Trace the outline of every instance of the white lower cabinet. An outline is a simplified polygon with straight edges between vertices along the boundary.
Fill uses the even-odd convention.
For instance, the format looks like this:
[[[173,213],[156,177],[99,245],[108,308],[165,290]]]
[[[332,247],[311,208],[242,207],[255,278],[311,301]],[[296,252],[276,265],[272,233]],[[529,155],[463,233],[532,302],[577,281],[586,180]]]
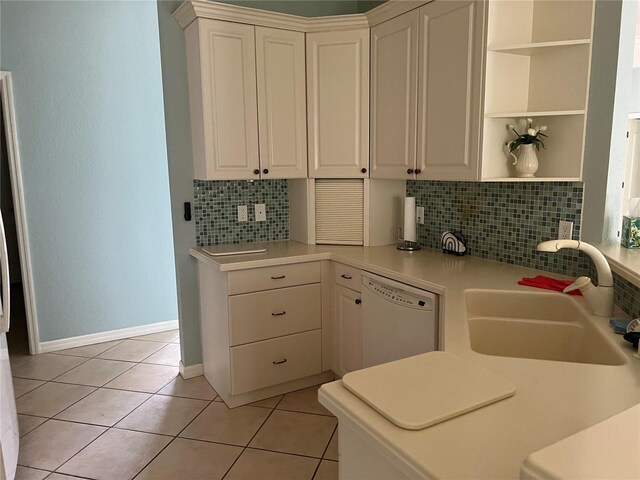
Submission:
[[[337,337],[338,353],[339,359],[338,364],[339,374],[344,375],[352,371],[363,368],[362,337],[362,313],[360,292],[344,287],[340,285],[336,285],[335,306],[335,314],[337,330]]]
[[[257,341],[321,328],[321,284],[316,284],[292,287],[241,295],[234,295],[229,297],[229,315],[230,341],[232,346],[241,345]]]
[[[320,262],[310,262],[225,272],[221,272],[217,265],[201,261],[198,265],[200,308],[204,375],[229,407],[234,407],[332,380],[334,376],[329,362],[323,373],[323,333],[330,336],[331,326],[323,327],[323,298]]]
[[[345,422],[340,421],[338,429],[339,441],[339,478],[354,480],[400,480],[412,478],[424,478],[417,472],[410,472],[414,475],[409,475],[400,468],[397,461],[382,453],[378,448],[374,447],[369,439]]]
[[[321,329],[292,335],[231,348],[231,393],[235,395],[321,373]]]

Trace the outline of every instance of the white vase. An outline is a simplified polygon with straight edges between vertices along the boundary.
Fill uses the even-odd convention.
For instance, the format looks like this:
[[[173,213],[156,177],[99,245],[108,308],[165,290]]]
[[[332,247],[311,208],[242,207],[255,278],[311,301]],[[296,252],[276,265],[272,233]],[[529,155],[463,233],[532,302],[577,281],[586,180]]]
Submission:
[[[515,158],[514,162],[516,173],[519,178],[532,178],[537,171],[539,166],[538,160],[534,144],[522,144],[515,149],[520,151],[517,157],[512,153],[510,154]]]

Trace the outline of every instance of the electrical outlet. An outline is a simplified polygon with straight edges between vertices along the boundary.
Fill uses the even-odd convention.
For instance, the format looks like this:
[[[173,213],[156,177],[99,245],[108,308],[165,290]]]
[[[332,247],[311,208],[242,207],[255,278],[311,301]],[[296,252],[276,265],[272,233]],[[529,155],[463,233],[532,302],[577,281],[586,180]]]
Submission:
[[[247,222],[248,220],[248,212],[247,207],[246,205],[242,205],[237,207],[238,218],[238,222]]]
[[[259,222],[262,221],[266,221],[266,205],[264,204],[256,204],[254,205],[255,211],[255,220]]]
[[[425,210],[423,206],[417,206],[416,209],[416,223],[418,224],[422,224],[422,226],[425,222]]]
[[[558,235],[558,239],[563,240],[561,239],[566,239],[571,240],[572,238],[573,226],[573,222],[565,221],[560,221],[559,224]]]

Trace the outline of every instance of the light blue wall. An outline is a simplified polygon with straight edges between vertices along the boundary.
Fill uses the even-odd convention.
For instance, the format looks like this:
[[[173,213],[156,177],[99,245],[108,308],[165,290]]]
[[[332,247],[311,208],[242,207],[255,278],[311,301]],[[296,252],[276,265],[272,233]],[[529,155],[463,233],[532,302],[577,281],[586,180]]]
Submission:
[[[385,0],[217,0],[222,3],[226,3],[253,8],[273,11],[283,13],[311,17],[333,15],[342,15],[358,13],[363,13],[382,4]]]
[[[0,68],[12,71],[34,279],[40,342],[121,328],[178,319],[170,211],[156,2],[96,2],[2,1],[1,8]]]
[[[184,33],[170,15],[179,7],[181,1],[158,1],[157,5],[162,63],[162,76],[164,96],[167,150],[169,162],[169,173],[172,209],[175,261],[177,276],[179,314],[181,338],[181,357],[184,365],[190,366],[202,362],[199,317],[199,301],[196,262],[189,254],[189,249],[196,245],[195,221],[185,221],[182,215],[184,202],[193,202],[193,170],[188,95],[187,72]]]
[[[358,0],[221,0],[221,3],[226,3],[253,8],[309,17],[329,15],[340,15],[358,13]]]

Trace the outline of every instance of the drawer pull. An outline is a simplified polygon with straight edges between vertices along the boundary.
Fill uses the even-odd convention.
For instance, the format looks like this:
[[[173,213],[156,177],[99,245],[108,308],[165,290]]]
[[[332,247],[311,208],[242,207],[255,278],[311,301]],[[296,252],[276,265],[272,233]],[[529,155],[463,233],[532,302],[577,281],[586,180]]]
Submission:
[[[275,316],[281,316],[286,314],[286,311],[282,311],[277,313],[273,313],[270,315]]]
[[[353,277],[347,274],[343,274],[342,273],[341,278],[348,280],[351,280],[352,278]]]
[[[282,279],[286,278],[286,275],[281,275],[279,276],[271,276],[271,279],[274,280]]]
[[[283,364],[287,362],[287,359],[286,358],[282,359],[284,360],[276,361],[271,362],[275,365]]]

